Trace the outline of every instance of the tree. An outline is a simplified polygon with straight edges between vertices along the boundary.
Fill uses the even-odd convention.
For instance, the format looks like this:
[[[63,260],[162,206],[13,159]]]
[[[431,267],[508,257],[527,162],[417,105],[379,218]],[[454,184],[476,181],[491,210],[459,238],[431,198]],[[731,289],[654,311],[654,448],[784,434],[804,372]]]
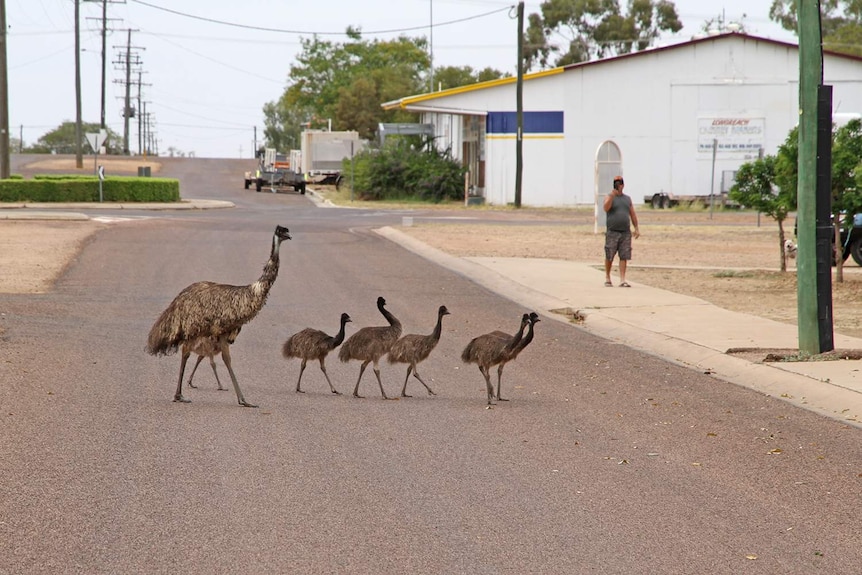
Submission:
[[[853,215],[862,211],[862,189],[857,185],[856,180],[862,160],[862,121],[855,119],[833,131],[833,139],[831,183],[832,216],[836,250],[836,281],[843,282],[843,259],[844,247],[841,243],[841,225],[846,228],[849,236],[849,229],[853,222]],[[842,218],[841,214],[846,214],[847,218]]]
[[[619,0],[545,0],[541,5],[541,15],[530,13],[524,40],[525,48],[524,55],[526,68],[530,69],[537,65],[546,66],[552,55],[558,54],[553,65],[559,66],[643,50],[651,46],[661,33],[666,31],[677,32],[682,28],[674,3],[669,0],[628,0],[628,14],[622,14]],[[562,43],[554,43],[552,39],[554,35],[562,37]]]
[[[821,0],[819,4],[821,13],[820,28],[824,47],[833,51],[862,57],[862,0]],[[770,19],[779,24],[785,29],[797,33],[798,29],[797,8],[797,0],[773,0],[769,13]]]
[[[786,273],[785,233],[783,224],[789,213],[795,209],[795,195],[791,195],[790,190],[775,187],[776,156],[766,156],[760,159],[742,165],[737,172],[735,182],[730,192],[729,197],[744,206],[755,209],[770,216],[777,222],[779,230],[780,258],[780,270]]]
[[[36,143],[25,148],[25,152],[32,153],[76,154],[76,124],[72,121],[65,121],[58,127],[41,136]],[[104,145],[108,154],[122,154],[122,137],[108,128],[107,133],[107,139]],[[85,134],[99,132],[100,128],[100,123],[82,123],[82,143],[85,151],[89,149],[89,145],[86,141]]]
[[[769,216],[778,223],[778,239],[781,262],[779,266],[782,272],[787,272],[787,258],[784,251],[784,221],[789,213],[796,209],[795,196],[791,196],[791,191],[779,188],[775,185],[776,156],[765,156],[754,161],[741,165],[736,173],[736,181],[730,191],[730,198],[747,207],[752,208]]]
[[[489,67],[477,72],[470,66],[446,66],[436,69],[434,73],[435,89],[439,88],[443,90],[497,79],[504,77],[503,73],[495,69]]]
[[[303,124],[311,127],[327,125],[330,120],[336,130],[357,130],[366,139],[374,135],[380,122],[404,121],[412,116],[400,111],[384,111],[379,104],[408,94],[417,93],[427,84],[426,76],[430,68],[426,39],[401,36],[391,40],[364,40],[359,30],[348,28],[347,33],[348,41],[344,43],[325,41],[318,38],[302,39],[302,49],[289,73],[288,86],[278,101],[267,103],[264,107],[266,129],[264,134],[269,145],[284,150],[289,143],[298,144],[298,134]]]

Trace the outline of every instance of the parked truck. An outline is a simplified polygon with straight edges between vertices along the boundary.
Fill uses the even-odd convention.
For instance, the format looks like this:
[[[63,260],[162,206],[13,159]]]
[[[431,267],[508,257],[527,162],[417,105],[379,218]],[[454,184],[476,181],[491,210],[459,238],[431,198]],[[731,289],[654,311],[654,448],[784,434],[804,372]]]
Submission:
[[[708,207],[713,204],[716,207],[738,207],[737,203],[731,200],[726,192],[718,193],[711,195],[678,195],[670,193],[661,192],[657,192],[650,195],[644,195],[644,203],[654,209],[664,209],[674,207],[681,204],[685,205],[698,203]]]
[[[307,181],[322,185],[331,184],[337,184],[341,174],[342,163],[345,158],[351,158],[362,149],[363,143],[357,131],[337,131],[307,130],[302,132],[301,139],[301,173],[305,176]]]
[[[275,193],[289,187],[303,195],[306,191],[306,182],[301,171],[294,170],[295,166],[287,155],[278,153],[272,147],[257,151],[258,166],[255,171],[246,171],[244,179],[244,188],[249,189],[253,183],[257,192],[261,191],[266,188]]]

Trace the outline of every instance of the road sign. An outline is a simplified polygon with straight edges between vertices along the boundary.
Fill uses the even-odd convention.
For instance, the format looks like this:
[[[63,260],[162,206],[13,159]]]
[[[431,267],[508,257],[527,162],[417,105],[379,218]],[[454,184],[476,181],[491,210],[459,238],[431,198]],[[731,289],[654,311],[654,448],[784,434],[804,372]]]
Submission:
[[[101,181],[104,181],[105,177],[105,172],[104,167],[103,165],[99,165],[97,170],[98,176]]]
[[[101,130],[96,133],[85,133],[86,138],[92,149],[95,154],[98,154],[100,150],[102,145],[107,139],[107,134],[106,130]]]
[[[86,136],[87,140],[95,154],[98,154],[101,147],[102,141],[102,137],[100,133],[87,133]]]

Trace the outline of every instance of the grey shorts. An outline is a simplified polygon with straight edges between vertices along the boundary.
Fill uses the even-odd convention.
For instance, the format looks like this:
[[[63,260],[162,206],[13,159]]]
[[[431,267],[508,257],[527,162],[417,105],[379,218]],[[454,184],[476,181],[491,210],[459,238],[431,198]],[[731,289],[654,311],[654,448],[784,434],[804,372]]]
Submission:
[[[632,235],[630,231],[623,232],[611,230],[606,230],[605,253],[605,259],[612,262],[618,253],[620,260],[630,260],[632,251],[631,243]]]

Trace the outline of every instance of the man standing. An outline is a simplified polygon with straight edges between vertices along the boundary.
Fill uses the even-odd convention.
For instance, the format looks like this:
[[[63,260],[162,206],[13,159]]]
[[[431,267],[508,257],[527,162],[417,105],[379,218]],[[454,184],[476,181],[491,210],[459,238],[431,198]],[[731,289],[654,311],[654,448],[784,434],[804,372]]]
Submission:
[[[627,263],[631,258],[632,249],[631,245],[632,235],[636,238],[640,236],[637,216],[635,212],[631,198],[624,194],[624,179],[620,176],[616,176],[613,181],[613,190],[604,200],[603,208],[606,214],[605,271],[606,276],[605,287],[613,287],[610,275],[614,258],[618,253],[619,259],[620,287],[632,287],[626,281],[626,273]],[[632,223],[634,227],[634,232],[630,231]]]

